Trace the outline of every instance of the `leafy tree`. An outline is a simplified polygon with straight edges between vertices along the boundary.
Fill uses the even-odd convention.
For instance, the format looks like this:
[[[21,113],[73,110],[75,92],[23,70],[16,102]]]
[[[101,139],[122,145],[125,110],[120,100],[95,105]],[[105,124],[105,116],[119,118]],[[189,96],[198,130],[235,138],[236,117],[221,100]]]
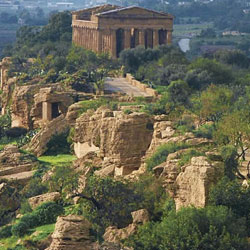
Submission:
[[[198,58],[189,65],[189,69],[194,69],[208,72],[212,80],[212,83],[217,84],[228,84],[234,81],[234,77],[232,73],[232,71],[229,67],[225,65],[220,63],[213,59],[213,60],[206,58]]]
[[[243,188],[241,184],[237,180],[233,180],[233,181],[226,177],[225,177],[220,181],[211,190],[209,195],[210,203],[211,204],[217,206],[221,205],[226,206],[232,210],[238,217],[245,217],[247,221],[246,226],[247,224],[247,229],[248,237],[250,234],[250,215],[249,211],[250,203],[250,189]]]
[[[250,63],[249,59],[242,51],[238,50],[219,50],[221,51],[217,51],[214,55],[215,59],[220,62],[225,64],[234,65],[243,68],[248,68]]]
[[[71,167],[67,166],[57,166],[54,170],[53,174],[51,178],[48,183],[49,189],[52,192],[60,192],[65,197],[69,194],[74,192],[78,189],[79,183],[79,177],[80,173],[76,173]]]
[[[200,116],[207,121],[209,121],[218,122],[221,117],[227,112],[229,111],[232,105],[233,98],[233,94],[231,90],[229,88],[220,86],[210,85],[207,90],[202,92],[201,97],[201,105]]]
[[[178,81],[172,81],[170,85],[168,86],[167,90],[169,101],[170,102],[174,104],[174,106],[181,105],[187,106],[189,104],[189,100],[190,90],[187,83],[185,81],[181,80],[176,80]]]
[[[177,212],[173,211],[167,214],[169,216],[164,217],[161,222],[150,222],[140,227],[137,233],[129,238],[126,242],[126,245],[131,246],[136,249],[160,250],[167,249],[177,250],[218,249],[222,250],[233,249],[247,249],[246,235],[245,231],[246,227],[244,219],[237,219],[231,211],[227,207],[219,206],[217,207],[208,207],[200,209],[194,208],[184,208]]]
[[[94,228],[97,232],[100,237],[104,232],[105,228],[111,225],[121,228],[126,226],[132,221],[131,212],[140,209],[143,198],[140,194],[135,192],[131,186],[127,183],[116,181],[110,178],[102,178],[95,176],[91,176],[88,180],[87,185],[84,191],[84,194],[78,196],[84,198],[83,209],[84,214],[92,223]]]

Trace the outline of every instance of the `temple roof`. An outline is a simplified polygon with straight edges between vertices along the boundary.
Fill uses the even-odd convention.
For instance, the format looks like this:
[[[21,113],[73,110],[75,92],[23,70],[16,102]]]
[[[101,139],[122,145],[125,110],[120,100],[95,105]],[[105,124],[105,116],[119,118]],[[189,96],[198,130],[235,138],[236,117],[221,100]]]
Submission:
[[[169,18],[173,19],[173,15],[167,13],[161,12],[156,11],[136,6],[122,7],[114,5],[107,4],[107,5],[98,6],[91,8],[72,12],[72,14],[92,13],[93,16],[93,14],[97,16],[104,17],[115,17],[128,16],[126,17],[138,15],[139,16],[149,16],[155,18]]]

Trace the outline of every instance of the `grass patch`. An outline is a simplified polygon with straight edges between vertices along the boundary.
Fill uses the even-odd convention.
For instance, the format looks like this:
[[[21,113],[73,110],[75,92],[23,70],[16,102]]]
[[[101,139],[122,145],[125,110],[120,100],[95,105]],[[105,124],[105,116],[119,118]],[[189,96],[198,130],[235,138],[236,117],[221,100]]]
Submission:
[[[34,242],[38,242],[42,240],[47,238],[50,234],[54,232],[55,224],[47,224],[49,225],[45,225],[37,227],[33,229],[29,230],[30,234],[23,237],[19,237],[13,236],[3,239],[0,240],[0,249],[2,250],[6,250],[9,248],[15,248],[19,239],[24,240],[29,240]],[[38,233],[35,233],[36,232]]]
[[[77,159],[76,156],[69,154],[58,154],[60,155],[48,156],[42,156],[37,159],[46,165],[57,166],[61,166],[70,165],[73,161]]]
[[[44,225],[36,228],[32,230],[33,234],[34,232],[38,232],[34,235],[36,236],[31,236],[32,241],[40,241],[46,238],[52,233],[53,233],[55,228],[55,224],[47,224],[49,225]]]

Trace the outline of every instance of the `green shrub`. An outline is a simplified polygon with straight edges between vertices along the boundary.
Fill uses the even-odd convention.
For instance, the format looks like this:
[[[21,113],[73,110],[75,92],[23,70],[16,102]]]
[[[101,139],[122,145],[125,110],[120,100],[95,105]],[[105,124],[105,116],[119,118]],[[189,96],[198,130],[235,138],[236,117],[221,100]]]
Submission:
[[[35,209],[34,212],[38,218],[39,224],[39,225],[43,225],[48,224],[55,223],[58,216],[64,213],[64,211],[63,207],[59,205],[54,202],[48,202],[44,203]]]
[[[20,237],[24,236],[27,232],[29,228],[28,225],[23,222],[20,221],[20,222],[12,226],[12,227],[11,231],[14,236]]]
[[[88,110],[91,109],[95,110],[104,105],[107,105],[108,101],[105,99],[97,99],[95,100],[89,100],[80,102],[81,106],[82,106],[80,110],[80,114],[84,113]]]
[[[214,129],[214,125],[210,125],[206,124],[202,126],[200,126],[197,130],[193,130],[194,135],[197,137],[201,138],[201,137],[203,138],[212,139],[212,137]]]
[[[13,138],[17,138],[21,136],[23,136],[27,133],[27,129],[26,129],[22,127],[15,127],[7,129],[5,133],[6,133],[7,136]]]
[[[24,188],[22,192],[25,198],[28,198],[43,194],[44,192],[45,194],[48,190],[48,186],[47,188],[46,184],[42,183],[41,178],[34,176]]]
[[[220,206],[216,207],[208,207],[199,209],[190,207],[188,208],[184,208],[177,212],[171,211],[167,216],[163,218],[161,222],[150,222],[140,227],[137,233],[131,236],[125,241],[127,246],[132,247],[137,250],[163,250],[167,249],[176,250],[190,250],[205,249],[209,250],[220,249],[220,250],[235,249],[247,250],[246,232],[245,234],[246,225],[244,219],[238,220],[232,212],[227,207]]]
[[[31,212],[33,213],[28,213],[22,216],[19,223],[23,223],[28,226],[27,227],[29,230],[29,228],[33,228],[39,225],[40,225],[40,223],[39,219],[36,214],[37,213],[35,213]]]
[[[32,212],[32,209],[28,201],[29,200],[26,200],[22,202],[21,205],[20,213],[23,214],[29,213]]]
[[[12,234],[11,229],[12,231],[12,226],[10,225],[6,226],[5,226],[1,228],[0,229],[0,239],[7,238],[11,236]]]
[[[178,165],[181,166],[182,166],[188,163],[188,161],[189,163],[192,157],[196,157],[204,155],[204,153],[200,152],[198,152],[198,151],[194,149],[191,149],[181,155],[181,159],[178,161]]]
[[[183,143],[180,144],[176,143],[168,143],[162,145],[157,148],[155,153],[149,158],[146,160],[147,168],[148,171],[152,171],[155,166],[157,166],[166,161],[167,156],[171,153],[173,153],[181,149],[183,149],[188,147],[188,145]]]
[[[29,229],[31,229],[35,227],[48,224],[55,223],[58,216],[62,214],[63,214],[64,210],[62,206],[59,205],[54,202],[46,202],[48,203],[44,203],[35,209],[32,213],[26,214],[22,217],[21,218],[17,224],[13,225],[12,229],[11,230],[12,234],[16,236],[21,237],[27,233]]]
[[[239,218],[242,217],[246,218],[247,222],[247,228],[248,236],[250,236],[250,215],[249,211],[250,205],[250,189],[245,189],[247,188],[242,187],[238,180],[233,180],[233,181],[226,177],[225,177],[219,181],[215,186],[211,188],[211,190],[209,194],[209,201],[211,205],[219,206],[220,205],[226,206],[232,210]]]
[[[70,144],[69,144],[67,139],[69,134],[69,130],[66,130],[68,131],[62,133],[53,135],[49,142],[47,144],[47,149],[45,153],[45,155],[53,155],[62,154],[66,154],[70,153],[71,147],[70,149]]]
[[[134,112],[129,109],[125,109],[124,111],[124,115],[125,114],[129,115],[130,114]]]

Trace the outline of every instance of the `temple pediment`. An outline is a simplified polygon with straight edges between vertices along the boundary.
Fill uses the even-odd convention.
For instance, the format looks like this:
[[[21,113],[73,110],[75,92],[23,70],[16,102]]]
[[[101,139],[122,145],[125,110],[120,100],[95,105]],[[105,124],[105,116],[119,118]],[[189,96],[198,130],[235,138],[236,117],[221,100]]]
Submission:
[[[172,19],[173,17],[172,15],[165,13],[155,11],[135,6],[131,6],[133,7],[122,8],[111,10],[103,12],[97,14],[97,16],[109,17],[113,17],[120,18],[125,17],[129,18],[131,16],[132,18],[136,17],[141,18],[168,18]]]

